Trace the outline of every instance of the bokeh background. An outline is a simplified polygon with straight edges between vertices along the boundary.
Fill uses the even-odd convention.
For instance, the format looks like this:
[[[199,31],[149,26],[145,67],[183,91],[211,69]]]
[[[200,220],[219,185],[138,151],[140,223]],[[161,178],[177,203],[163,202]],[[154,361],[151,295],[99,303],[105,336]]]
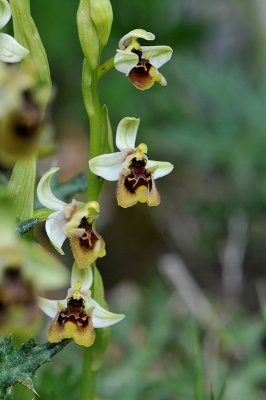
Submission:
[[[157,182],[163,203],[153,210],[142,204],[126,210],[118,208],[115,201],[115,184],[106,184],[102,200],[102,212],[98,227],[107,244],[107,256],[98,263],[113,311],[126,313],[127,317],[124,322],[112,328],[112,343],[108,351],[106,365],[98,380],[98,391],[103,399],[130,400],[233,400],[263,400],[266,395],[266,334],[264,312],[266,297],[265,271],[266,247],[266,2],[262,0],[163,0],[113,0],[114,20],[110,40],[104,52],[105,59],[113,55],[120,37],[134,28],[142,28],[157,34],[154,44],[170,45],[174,51],[172,60],[161,69],[169,84],[164,88],[158,85],[145,92],[137,91],[125,76],[113,70],[100,82],[100,98],[108,107],[113,131],[124,116],[141,117],[138,141],[148,143],[150,159],[171,161],[175,166],[173,173]],[[83,104],[80,81],[83,57],[79,45],[76,24],[77,0],[33,0],[32,13],[44,43],[50,63],[55,90],[54,100],[49,111],[55,126],[57,150],[50,158],[41,161],[39,171],[41,175],[55,160],[61,167],[60,181],[64,182],[87,170],[88,121]],[[80,349],[71,344],[71,352],[66,349],[47,367],[42,367],[37,375],[37,390],[43,399],[77,399],[81,357]],[[48,241],[39,229],[37,236],[49,247]],[[69,266],[73,262],[66,245]]]

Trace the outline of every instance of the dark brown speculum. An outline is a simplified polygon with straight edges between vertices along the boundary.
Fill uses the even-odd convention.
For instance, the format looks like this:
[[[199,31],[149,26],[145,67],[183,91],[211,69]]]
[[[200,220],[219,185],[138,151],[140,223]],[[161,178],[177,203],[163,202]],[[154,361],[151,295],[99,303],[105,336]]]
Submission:
[[[93,249],[96,242],[97,242],[98,238],[92,228],[92,224],[89,223],[86,217],[83,217],[79,226],[79,228],[81,228],[85,230],[85,231],[81,237],[80,238],[80,244],[82,247],[86,247],[88,249]]]
[[[59,325],[63,326],[66,322],[71,322],[75,324],[79,327],[83,328],[87,326],[89,322],[89,315],[86,314],[84,305],[84,301],[82,298],[78,299],[75,299],[71,297],[67,302],[67,307],[65,310],[61,311],[59,315],[57,320],[59,324]]]
[[[124,183],[126,188],[130,193],[135,194],[136,191],[139,187],[144,186],[150,191],[152,188],[152,183],[151,174],[146,168],[146,159],[138,160],[135,158],[133,158],[129,166],[130,174],[125,177],[125,183]]]
[[[140,88],[143,88],[150,85],[153,81],[153,79],[150,75],[149,73],[150,69],[152,66],[149,61],[144,58],[142,58],[142,51],[133,49],[130,51],[138,55],[139,59],[138,64],[133,68],[132,69],[129,74],[129,77],[134,84],[135,85]]]

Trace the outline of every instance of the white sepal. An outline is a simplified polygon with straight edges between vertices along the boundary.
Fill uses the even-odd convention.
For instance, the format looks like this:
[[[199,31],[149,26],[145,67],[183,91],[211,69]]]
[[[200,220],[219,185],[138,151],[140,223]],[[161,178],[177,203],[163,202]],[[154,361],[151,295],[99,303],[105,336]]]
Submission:
[[[113,325],[113,324],[117,323],[122,320],[125,316],[122,314],[115,314],[110,312],[106,310],[98,304],[95,300],[91,299],[89,299],[89,301],[90,305],[94,308],[93,310],[92,317],[92,321],[94,328],[101,328]]]
[[[51,318],[54,318],[58,312],[58,301],[56,300],[52,300],[41,297],[38,297],[38,305],[41,310],[48,316]]]
[[[63,209],[50,214],[46,221],[45,226],[46,232],[52,244],[55,248],[60,254],[64,255],[62,248],[61,248],[63,244],[67,237],[67,236],[64,231],[64,227],[67,222]]]
[[[170,60],[173,52],[172,48],[168,46],[142,46],[142,54],[143,58],[144,58],[148,57],[150,64],[152,64],[155,68],[159,69],[159,68]]]
[[[82,269],[78,268],[76,261],[73,265],[71,276],[71,287],[73,288],[75,287],[75,283],[79,281],[80,282],[82,283],[82,291],[86,291],[89,290],[92,285],[93,279],[93,274],[92,269],[91,267],[85,268]]]
[[[94,174],[103,178],[110,181],[115,181],[119,179],[121,174],[121,167],[125,158],[121,152],[116,152],[114,153],[101,155],[93,158],[89,161],[89,168]]]
[[[138,64],[139,58],[137,54],[131,52],[123,51],[118,49],[116,54],[114,58],[114,65],[117,70],[127,75],[128,75],[133,68]]]
[[[140,121],[140,119],[125,117],[119,122],[116,133],[116,145],[118,149],[122,151],[125,150],[130,150],[134,151],[135,149],[135,143],[138,129]]]
[[[66,206],[66,203],[54,196],[54,195],[51,190],[51,180],[53,176],[59,169],[58,167],[53,167],[43,175],[37,187],[37,195],[39,200],[42,205],[49,209],[54,210],[56,211],[61,210]]]
[[[0,0],[0,29],[2,29],[7,23],[10,20],[11,16],[11,8],[8,1],[6,0]]]
[[[11,63],[15,63],[20,61],[29,54],[29,51],[18,43],[13,37],[9,35],[4,33],[0,33],[0,61],[5,62]]]
[[[141,38],[150,41],[155,39],[155,35],[153,33],[146,31],[142,29],[134,29],[125,35],[120,39],[118,47],[123,50],[127,47],[132,37],[133,38]]]
[[[146,169],[150,169],[155,171],[151,173],[153,174],[152,175],[153,179],[156,179],[164,176],[168,174],[172,171],[174,167],[171,163],[167,162],[158,161],[148,160],[146,165]]]

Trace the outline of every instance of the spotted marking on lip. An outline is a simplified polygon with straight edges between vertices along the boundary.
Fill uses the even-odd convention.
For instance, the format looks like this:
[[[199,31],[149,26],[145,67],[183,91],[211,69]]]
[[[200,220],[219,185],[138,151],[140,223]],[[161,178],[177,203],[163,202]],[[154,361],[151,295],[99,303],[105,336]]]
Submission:
[[[130,174],[125,177],[125,181],[124,184],[126,188],[130,193],[135,194],[137,189],[142,186],[143,186],[147,187],[150,191],[152,188],[152,181],[151,174],[146,168],[146,159],[138,160],[135,158],[133,158],[129,166]]]
[[[62,310],[59,314],[57,320],[60,326],[64,326],[66,322],[71,322],[75,324],[79,327],[85,328],[88,324],[89,322],[90,316],[86,314],[84,304],[84,300],[82,299],[75,299],[71,297],[68,301],[66,309]]]
[[[83,234],[80,238],[79,242],[80,242],[81,247],[85,247],[88,249],[93,249],[95,245],[95,244],[98,240],[98,238],[96,234],[94,232],[92,228],[92,224],[89,223],[86,217],[83,217],[80,224],[78,228],[81,228],[85,230],[85,231]]]

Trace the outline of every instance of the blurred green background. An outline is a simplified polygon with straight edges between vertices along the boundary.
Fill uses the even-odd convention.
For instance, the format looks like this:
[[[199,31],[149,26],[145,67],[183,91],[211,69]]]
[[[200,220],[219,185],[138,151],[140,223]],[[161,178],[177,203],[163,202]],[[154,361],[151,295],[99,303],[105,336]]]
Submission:
[[[262,0],[231,0],[221,2],[217,0],[136,0],[129,2],[113,0],[114,21],[110,40],[104,52],[104,60],[113,55],[119,39],[133,28],[142,28],[157,34],[154,44],[170,45],[174,51],[172,60],[161,69],[169,84],[164,88],[158,85],[145,92],[137,91],[125,76],[114,70],[102,79],[100,86],[101,101],[108,105],[113,132],[122,117],[131,116],[142,118],[137,141],[147,143],[150,159],[171,161],[175,166],[174,172],[157,183],[162,199],[161,207],[149,210],[144,204],[124,211],[115,204],[115,184],[106,184],[102,202],[102,212],[99,229],[107,244],[107,256],[98,263],[114,309],[127,315],[126,320],[112,329],[113,341],[108,353],[106,366],[99,380],[98,392],[104,399],[129,400],[184,400],[191,399],[260,400],[266,397],[265,326],[263,315],[265,287],[266,187],[266,3]],[[66,180],[87,169],[87,151],[88,122],[82,99],[80,83],[83,57],[79,45],[76,26],[77,0],[33,0],[32,12],[47,51],[55,87],[55,98],[50,110],[56,129],[58,151],[54,158],[41,162],[40,174],[56,159],[61,167],[61,181]],[[78,380],[80,368],[80,350],[73,345],[71,353],[66,349],[48,366],[40,369],[38,393],[45,399],[78,399]],[[171,258],[161,258],[171,252]]]

